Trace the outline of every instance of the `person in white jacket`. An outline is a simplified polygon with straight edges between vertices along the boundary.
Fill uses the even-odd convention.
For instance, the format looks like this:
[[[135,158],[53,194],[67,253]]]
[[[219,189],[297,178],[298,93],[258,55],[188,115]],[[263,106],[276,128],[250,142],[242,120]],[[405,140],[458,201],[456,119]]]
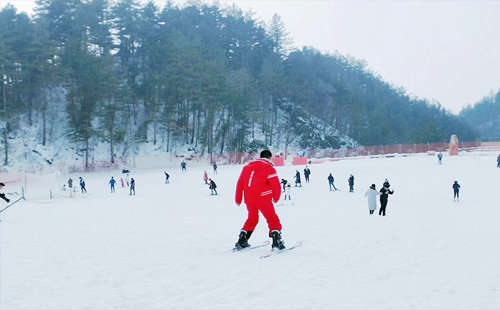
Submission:
[[[369,213],[371,214],[375,213],[374,212],[377,208],[377,201],[376,197],[381,195],[381,193],[380,192],[376,190],[376,185],[374,184],[372,184],[366,192],[364,197],[368,197],[367,202],[368,200]]]

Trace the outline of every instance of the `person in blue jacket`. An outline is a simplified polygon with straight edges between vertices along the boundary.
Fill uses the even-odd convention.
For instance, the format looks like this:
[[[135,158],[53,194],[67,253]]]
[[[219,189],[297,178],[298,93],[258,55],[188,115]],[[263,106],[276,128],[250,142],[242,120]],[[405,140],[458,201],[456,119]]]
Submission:
[[[115,191],[115,187],[116,181],[113,176],[112,176],[109,182],[109,183],[111,187],[111,193],[114,193]]]

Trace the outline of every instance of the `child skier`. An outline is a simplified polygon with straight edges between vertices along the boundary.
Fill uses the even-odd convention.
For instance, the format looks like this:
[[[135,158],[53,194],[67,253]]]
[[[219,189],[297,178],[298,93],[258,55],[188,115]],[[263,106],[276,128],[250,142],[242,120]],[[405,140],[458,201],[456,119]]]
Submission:
[[[287,200],[287,196],[288,196],[288,200],[291,200],[290,192],[291,188],[291,184],[287,184],[285,187],[284,198],[284,200]]]

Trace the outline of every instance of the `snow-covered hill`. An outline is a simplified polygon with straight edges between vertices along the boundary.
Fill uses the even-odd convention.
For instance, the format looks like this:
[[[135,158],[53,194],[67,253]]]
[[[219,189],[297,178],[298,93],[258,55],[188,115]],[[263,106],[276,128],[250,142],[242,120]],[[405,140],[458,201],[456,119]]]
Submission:
[[[165,167],[171,176],[170,184],[164,184],[164,169],[130,171],[137,183],[137,194],[130,197],[128,189],[119,187],[115,193],[110,193],[108,182],[111,177],[122,178],[121,171],[82,175],[87,183],[88,194],[74,193],[51,201],[33,201],[21,202],[1,213],[0,268],[0,309],[9,309],[500,309],[500,239],[498,197],[500,169],[496,168],[496,158],[499,152],[468,153],[453,157],[445,156],[442,165],[438,165],[436,156],[415,156],[387,158],[358,158],[311,165],[311,181],[291,190],[292,201],[279,201],[276,208],[283,225],[283,237],[287,245],[303,240],[301,248],[265,259],[258,258],[270,252],[270,247],[237,253],[230,252],[246,217],[246,207],[234,205],[234,188],[241,166],[219,165],[218,174],[214,175],[210,166],[188,166],[187,173],[182,174],[178,162]],[[395,191],[389,199],[387,216],[369,215],[365,192],[373,182],[380,188],[386,177]],[[262,219],[250,241],[255,244],[268,240],[266,220]],[[218,185],[219,195],[213,197],[201,178],[205,169]],[[291,180],[296,170],[302,171],[304,166],[277,167],[279,177]],[[451,185],[455,179],[462,185],[460,202],[454,202]],[[327,175],[333,173],[339,191],[329,192]],[[355,193],[348,193],[347,179],[351,173],[355,176]],[[7,184],[4,193],[19,192],[19,184]],[[58,181],[64,184],[68,175]],[[69,175],[75,180],[81,175]]]

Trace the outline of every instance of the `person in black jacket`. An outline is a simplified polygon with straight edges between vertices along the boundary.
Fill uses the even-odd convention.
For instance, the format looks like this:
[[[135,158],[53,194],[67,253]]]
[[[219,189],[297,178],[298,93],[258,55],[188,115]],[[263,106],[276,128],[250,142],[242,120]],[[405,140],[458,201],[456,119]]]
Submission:
[[[87,193],[86,187],[85,186],[85,182],[82,177],[79,177],[80,182],[81,192],[84,193],[84,192]]]
[[[302,187],[301,182],[300,172],[297,170],[296,169],[295,182],[295,187],[298,187],[296,186]]]
[[[7,198],[4,193],[0,193],[0,198],[1,198],[7,202],[8,204],[10,201],[11,200]],[[5,185],[4,183],[0,183],[0,191]]]
[[[454,201],[459,201],[459,196],[460,184],[459,186],[458,181],[454,181],[453,185],[452,186],[454,193]]]
[[[381,215],[385,216],[386,207],[388,202],[388,197],[389,193],[391,196],[394,192],[393,190],[391,191],[388,186],[384,186],[384,187],[380,189],[380,194],[381,192],[380,198],[380,202],[381,206],[379,211],[379,215]]]
[[[352,173],[348,179],[349,188],[349,192],[353,192],[354,190],[354,175],[353,177]]]
[[[311,173],[310,169],[306,166],[304,170],[304,174],[306,182],[307,183],[309,183],[309,176]]]
[[[211,191],[211,195],[214,195],[214,191],[216,196],[217,194],[218,196],[217,189],[216,191],[217,186],[215,182],[211,179],[209,179],[209,188]]]

